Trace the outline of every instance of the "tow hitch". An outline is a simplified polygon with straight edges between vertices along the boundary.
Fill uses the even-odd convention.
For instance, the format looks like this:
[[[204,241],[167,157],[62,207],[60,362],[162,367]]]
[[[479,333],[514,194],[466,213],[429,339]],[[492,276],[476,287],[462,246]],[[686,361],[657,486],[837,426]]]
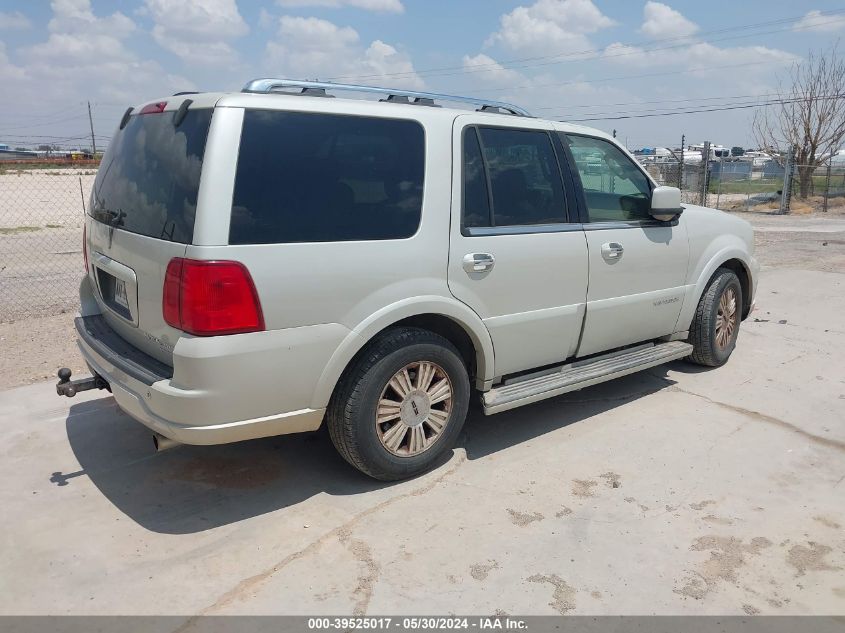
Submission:
[[[98,375],[87,378],[72,381],[70,380],[72,373],[69,368],[60,368],[57,373],[59,381],[56,385],[57,394],[61,396],[73,397],[79,392],[94,389],[105,389],[111,391],[108,382]]]

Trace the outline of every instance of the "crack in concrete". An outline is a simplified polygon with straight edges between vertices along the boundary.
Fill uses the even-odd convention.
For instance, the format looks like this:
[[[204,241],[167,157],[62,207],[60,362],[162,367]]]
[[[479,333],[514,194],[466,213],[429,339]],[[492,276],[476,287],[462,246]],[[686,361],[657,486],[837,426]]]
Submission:
[[[450,469],[419,488],[397,495],[360,512],[341,525],[329,531],[302,549],[290,554],[267,569],[241,580],[233,587],[219,596],[213,603],[204,608],[196,615],[191,617],[172,633],[182,633],[192,628],[200,617],[218,611],[242,598],[247,593],[254,590],[275,574],[293,562],[318,551],[325,543],[334,538],[340,539],[351,532],[352,528],[366,518],[402,500],[423,495],[430,491],[447,478],[455,473],[466,461],[466,455],[462,454]]]
[[[668,390],[682,393],[696,397],[715,405],[753,419],[757,421],[769,423],[798,434],[813,442],[829,448],[840,450],[845,450],[845,442],[834,439],[816,435],[790,423],[766,414],[727,403],[715,400],[707,396],[683,389],[675,385],[671,385]]]
[[[338,532],[338,541],[347,546],[357,562],[363,566],[363,573],[359,573],[357,586],[352,592],[352,596],[357,596],[353,609],[353,616],[362,616],[366,614],[373,594],[375,584],[379,578],[381,569],[374,559],[370,546],[363,540],[351,538],[351,530],[348,526]]]

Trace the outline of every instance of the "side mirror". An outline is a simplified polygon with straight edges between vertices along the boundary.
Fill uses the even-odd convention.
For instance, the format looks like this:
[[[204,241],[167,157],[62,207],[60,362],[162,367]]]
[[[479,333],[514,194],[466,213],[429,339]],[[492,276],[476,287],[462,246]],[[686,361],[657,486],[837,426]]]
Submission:
[[[683,212],[681,204],[681,190],[675,187],[663,186],[658,186],[652,192],[650,215],[657,220],[667,222],[673,220]]]

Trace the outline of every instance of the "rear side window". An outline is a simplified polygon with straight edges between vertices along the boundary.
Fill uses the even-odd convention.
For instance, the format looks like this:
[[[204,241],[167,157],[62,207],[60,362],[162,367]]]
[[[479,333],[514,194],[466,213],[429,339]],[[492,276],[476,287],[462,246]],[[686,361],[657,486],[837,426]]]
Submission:
[[[545,131],[482,127],[465,131],[464,138],[464,202],[463,217],[464,227],[523,226],[562,223],[566,222],[566,203],[558,163],[549,133]],[[492,204],[492,212],[485,218],[485,195]]]
[[[244,118],[236,176],[229,236],[229,244],[277,243],[399,239],[412,236],[420,224],[424,175],[424,132],[422,126],[415,121],[280,111],[246,110]]]
[[[173,112],[168,112],[130,116],[125,128],[116,132],[104,156],[95,181],[89,213],[94,218],[130,232],[174,242],[188,243],[192,240],[202,162],[212,113],[212,108],[188,110],[180,125],[175,127]]]

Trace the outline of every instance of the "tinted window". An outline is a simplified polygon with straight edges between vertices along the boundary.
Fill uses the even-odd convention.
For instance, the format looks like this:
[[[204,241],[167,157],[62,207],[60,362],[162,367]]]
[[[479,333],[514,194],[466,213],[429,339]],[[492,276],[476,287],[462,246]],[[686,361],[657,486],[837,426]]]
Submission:
[[[549,135],[544,131],[519,130],[498,128],[479,128],[482,153],[492,192],[493,220],[494,226],[532,225],[565,222],[565,202],[557,162]]]
[[[469,127],[463,131],[463,227],[487,227],[492,225],[487,185],[481,150],[475,128]]]
[[[189,110],[178,128],[174,126],[172,112],[131,116],[125,128],[115,134],[104,156],[95,181],[89,214],[101,221],[106,221],[124,230],[170,241],[188,243],[192,240],[198,190],[203,157],[212,110],[206,109]]]
[[[422,127],[413,121],[275,111],[246,110],[244,118],[235,184],[230,231],[230,244],[398,239],[409,237],[415,233],[420,222],[424,171],[424,135]]]
[[[568,144],[573,155],[584,193],[590,222],[643,220],[650,218],[650,192],[649,181],[635,163],[614,144],[603,139],[573,135],[561,135],[563,142]]]

